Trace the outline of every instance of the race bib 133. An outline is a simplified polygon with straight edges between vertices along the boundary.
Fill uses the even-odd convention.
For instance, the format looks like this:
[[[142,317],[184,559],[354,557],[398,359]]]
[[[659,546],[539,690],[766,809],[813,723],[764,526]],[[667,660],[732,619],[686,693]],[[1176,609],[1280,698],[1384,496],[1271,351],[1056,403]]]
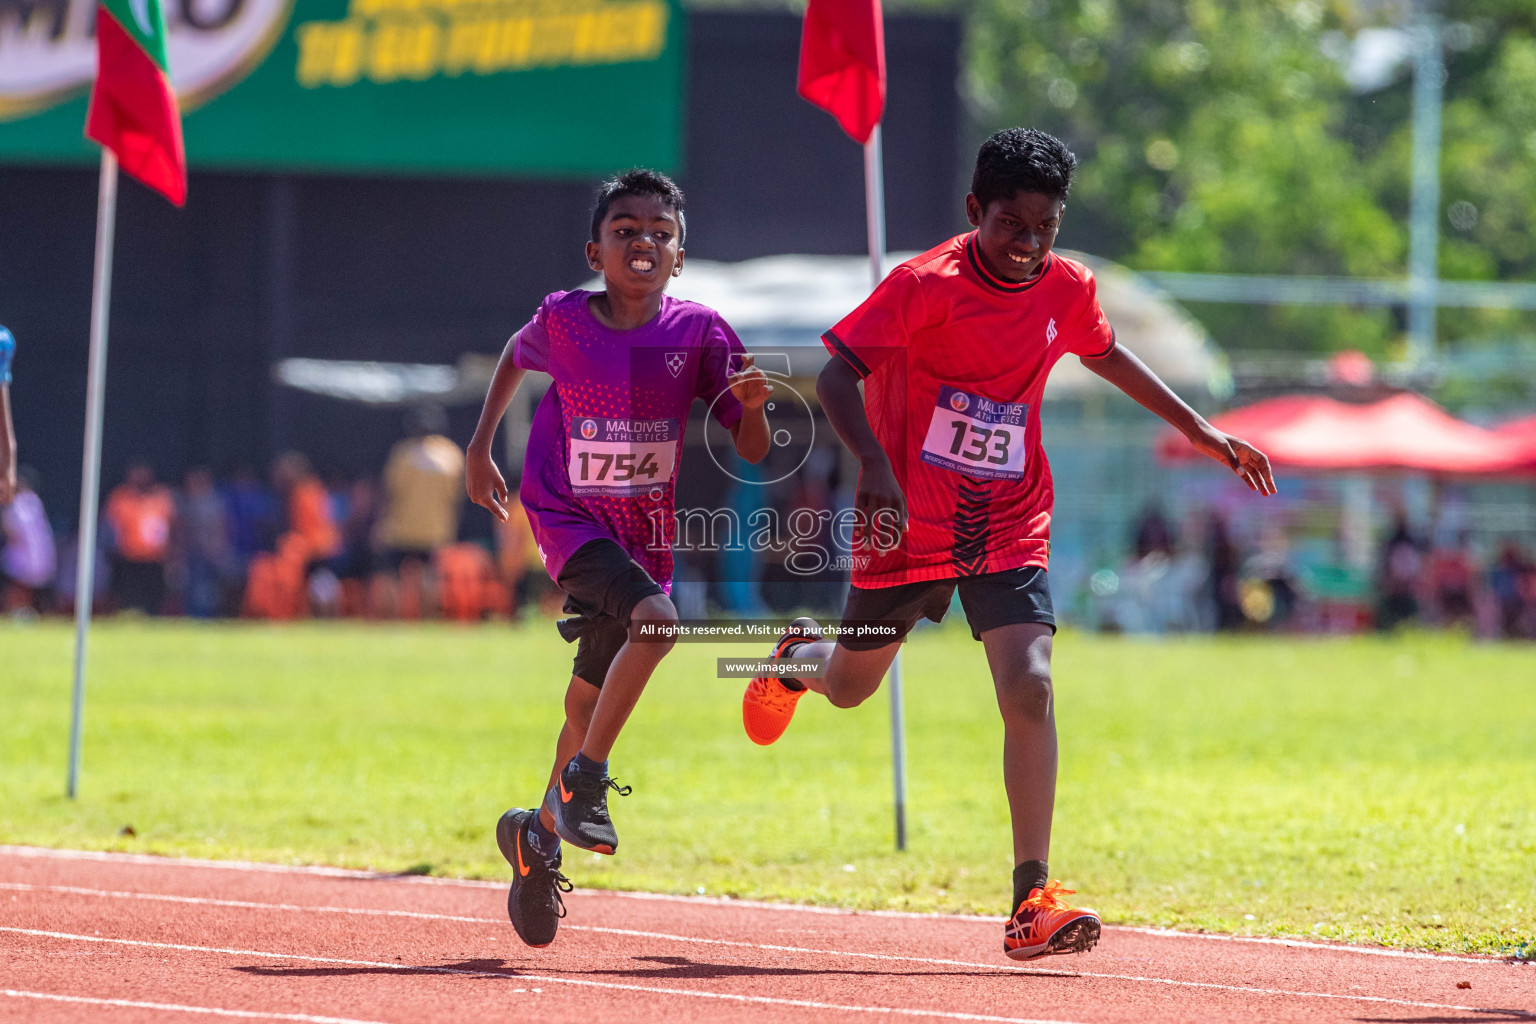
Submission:
[[[920,455],[924,462],[974,477],[1017,480],[1023,477],[1026,453],[1024,440],[1029,408],[1028,404],[996,402],[946,385],[941,387]]]

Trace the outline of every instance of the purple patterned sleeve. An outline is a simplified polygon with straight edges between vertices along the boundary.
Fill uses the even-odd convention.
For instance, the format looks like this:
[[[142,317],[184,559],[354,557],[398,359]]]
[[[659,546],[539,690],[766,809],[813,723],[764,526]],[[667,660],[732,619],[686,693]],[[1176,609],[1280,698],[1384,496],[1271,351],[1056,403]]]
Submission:
[[[550,304],[547,298],[534,316],[514,337],[513,364],[523,370],[548,372],[549,337],[545,324],[546,310]]]
[[[699,366],[697,397],[712,405],[713,414],[720,425],[729,429],[741,419],[743,412],[740,401],[728,391],[727,379],[732,371],[741,367],[739,356],[745,354],[746,350],[735,333],[717,313],[712,317],[702,342],[702,356]]]

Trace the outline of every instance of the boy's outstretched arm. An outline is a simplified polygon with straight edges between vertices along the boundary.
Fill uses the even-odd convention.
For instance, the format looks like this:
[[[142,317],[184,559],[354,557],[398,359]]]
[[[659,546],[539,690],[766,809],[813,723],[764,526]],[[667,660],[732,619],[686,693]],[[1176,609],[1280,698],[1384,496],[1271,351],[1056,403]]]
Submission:
[[[1129,350],[1117,343],[1108,355],[1100,358],[1081,358],[1084,365],[1185,435],[1195,449],[1232,469],[1253,491],[1272,496],[1276,490],[1268,458],[1261,451],[1238,438],[1219,431],[1186,404]]]
[[[9,504],[16,491],[16,445],[11,416],[8,384],[0,382],[0,507]]]
[[[497,365],[473,436],[466,451],[466,487],[470,500],[490,510],[503,522],[507,522],[508,514],[503,504],[508,498],[506,482],[493,461],[492,448],[500,422],[526,371],[514,364],[513,357],[516,335],[507,343]]]
[[[844,445],[860,460],[860,470],[855,500],[855,506],[864,536],[879,537],[885,532],[872,530],[877,516],[894,516],[897,531],[904,532],[908,523],[906,501],[887,454],[880,445],[869,423],[862,396],[858,389],[858,374],[840,357],[832,356],[819,374],[816,390],[823,411]]]
[[[755,357],[749,353],[742,357],[742,369],[729,375],[727,382],[734,395],[742,404],[743,416],[730,428],[737,453],[748,462],[756,464],[766,457],[770,448],[770,437],[764,406],[774,391],[774,387],[763,371],[755,366]]]

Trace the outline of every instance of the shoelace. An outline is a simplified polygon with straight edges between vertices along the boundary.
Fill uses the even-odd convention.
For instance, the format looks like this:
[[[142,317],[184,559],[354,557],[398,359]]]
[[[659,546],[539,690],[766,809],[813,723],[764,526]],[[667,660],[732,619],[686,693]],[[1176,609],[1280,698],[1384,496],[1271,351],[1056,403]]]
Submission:
[[[1061,897],[1074,894],[1076,890],[1067,889],[1061,886],[1059,880],[1050,880],[1044,888],[1034,892],[1021,903],[1021,909],[1026,906],[1037,909],[1064,910],[1072,909]]]
[[[574,773],[568,788],[586,804],[592,808],[594,818],[600,820],[607,818],[604,796],[606,790],[611,789],[620,795],[626,797],[632,793],[632,786],[621,785],[608,776],[593,777],[581,772]]]
[[[557,917],[564,918],[567,913],[561,894],[572,892],[574,888],[573,883],[556,868],[552,866],[548,868],[551,877],[552,885],[548,891],[553,898],[553,902],[557,909]]]
[[[782,685],[778,687],[766,684],[759,688],[758,703],[770,711],[779,712],[787,711],[795,706],[796,702],[804,691],[792,691]]]

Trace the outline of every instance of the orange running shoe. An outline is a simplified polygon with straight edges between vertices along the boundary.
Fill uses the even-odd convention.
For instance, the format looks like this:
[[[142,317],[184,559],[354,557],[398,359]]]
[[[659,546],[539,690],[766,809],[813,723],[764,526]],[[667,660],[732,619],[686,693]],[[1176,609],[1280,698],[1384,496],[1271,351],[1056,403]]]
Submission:
[[[1019,906],[1005,927],[1004,951],[1011,959],[1024,960],[1046,955],[1087,952],[1093,948],[1100,934],[1101,922],[1096,912],[1090,909],[1072,907],[1061,897],[1074,894],[1075,890],[1062,888],[1059,881],[1052,880],[1043,888],[1034,888]]]
[[[786,686],[776,676],[754,677],[749,683],[743,696],[743,720],[746,733],[753,742],[762,745],[770,745],[780,738],[792,719],[798,701],[809,691],[805,689],[793,690]],[[774,648],[769,659],[780,659],[804,643],[822,639],[819,626],[813,618],[801,617],[794,620]]]

